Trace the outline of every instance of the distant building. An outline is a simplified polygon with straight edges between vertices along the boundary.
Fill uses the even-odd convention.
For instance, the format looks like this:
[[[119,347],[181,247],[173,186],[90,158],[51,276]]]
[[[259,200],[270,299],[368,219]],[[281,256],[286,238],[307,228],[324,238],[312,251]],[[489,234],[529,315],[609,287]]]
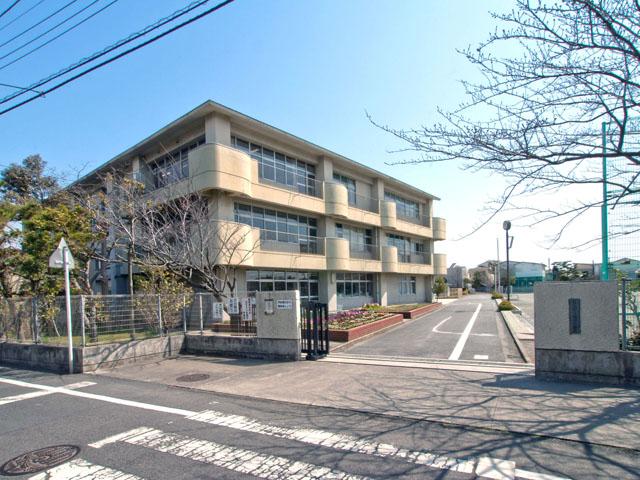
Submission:
[[[464,279],[467,278],[467,267],[463,266],[453,263],[447,270],[447,283],[450,288],[464,288]]]
[[[590,280],[599,279],[600,275],[600,265],[593,262],[591,263],[574,263],[574,265],[578,271],[581,275],[582,279],[586,280]]]
[[[533,291],[533,287],[534,283],[544,281],[546,265],[543,263],[515,261],[509,261],[509,274],[511,277],[515,277],[515,282],[512,286],[513,290],[521,292],[529,291]],[[500,262],[500,272],[501,278],[506,278],[506,272],[507,266],[506,262]]]
[[[610,271],[615,270],[621,273],[624,277],[634,279],[640,278],[640,261],[635,259],[627,258],[622,258],[615,261],[610,262]]]

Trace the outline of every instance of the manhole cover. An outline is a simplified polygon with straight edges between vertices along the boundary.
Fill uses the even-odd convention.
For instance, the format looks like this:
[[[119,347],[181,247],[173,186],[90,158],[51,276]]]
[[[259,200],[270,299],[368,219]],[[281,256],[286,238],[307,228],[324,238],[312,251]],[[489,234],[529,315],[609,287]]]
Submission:
[[[52,446],[33,451],[23,454],[8,461],[0,467],[0,475],[13,476],[40,472],[62,464],[74,458],[80,451],[79,447],[71,445],[60,445],[56,446]]]
[[[196,382],[206,380],[210,378],[210,375],[206,374],[188,374],[190,375],[185,375],[177,378],[176,380],[179,382]]]

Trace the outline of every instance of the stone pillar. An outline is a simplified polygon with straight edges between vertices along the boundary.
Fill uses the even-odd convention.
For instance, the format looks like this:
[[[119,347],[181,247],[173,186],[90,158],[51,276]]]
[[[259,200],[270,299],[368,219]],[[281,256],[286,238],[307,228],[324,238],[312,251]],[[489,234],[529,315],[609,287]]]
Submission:
[[[336,273],[331,271],[326,271],[324,272],[320,272],[319,283],[319,301],[322,303],[326,303],[328,307],[328,311],[332,312],[337,310],[337,305],[338,303],[337,298]]]
[[[220,144],[222,145],[231,146],[231,141],[230,122],[229,118],[216,114],[212,114],[205,118],[205,139],[206,143]]]
[[[259,349],[269,358],[281,358],[293,360],[299,360],[301,356],[301,325],[300,292],[297,290],[293,291],[256,292],[257,339],[259,343]]]
[[[316,168],[316,177],[319,181],[323,181],[328,182],[333,181],[333,163],[331,159],[325,156],[319,156],[318,159],[318,164]]]

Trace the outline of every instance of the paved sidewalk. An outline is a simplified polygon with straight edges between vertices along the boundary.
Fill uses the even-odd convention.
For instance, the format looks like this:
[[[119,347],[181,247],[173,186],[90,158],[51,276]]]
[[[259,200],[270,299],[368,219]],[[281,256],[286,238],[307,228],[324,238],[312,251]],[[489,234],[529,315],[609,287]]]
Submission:
[[[208,357],[182,357],[158,363],[101,371],[96,374],[191,388],[220,393],[320,406],[348,409],[477,427],[539,435],[640,450],[640,390],[636,389],[537,381],[531,373],[506,374],[324,362],[271,363],[262,361]],[[194,383],[182,383],[176,380],[180,376],[201,372],[210,376],[207,380]]]

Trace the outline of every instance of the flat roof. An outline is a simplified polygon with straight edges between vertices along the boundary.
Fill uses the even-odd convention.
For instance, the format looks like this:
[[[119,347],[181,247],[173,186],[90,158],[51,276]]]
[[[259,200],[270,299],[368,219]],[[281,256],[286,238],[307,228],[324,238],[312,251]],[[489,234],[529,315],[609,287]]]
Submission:
[[[213,113],[224,114],[237,122],[241,122],[265,129],[275,135],[283,137],[288,141],[301,147],[313,150],[317,154],[336,158],[364,170],[373,176],[381,178],[387,182],[391,187],[395,186],[410,191],[414,194],[436,200],[441,199],[420,189],[370,167],[327,149],[273,126],[211,100],[208,100],[158,130],[133,146],[122,152],[75,181],[70,185],[75,185],[87,182],[93,177],[107,168],[115,168],[126,165],[130,158],[140,154],[157,138],[172,131],[182,125],[200,120]]]

